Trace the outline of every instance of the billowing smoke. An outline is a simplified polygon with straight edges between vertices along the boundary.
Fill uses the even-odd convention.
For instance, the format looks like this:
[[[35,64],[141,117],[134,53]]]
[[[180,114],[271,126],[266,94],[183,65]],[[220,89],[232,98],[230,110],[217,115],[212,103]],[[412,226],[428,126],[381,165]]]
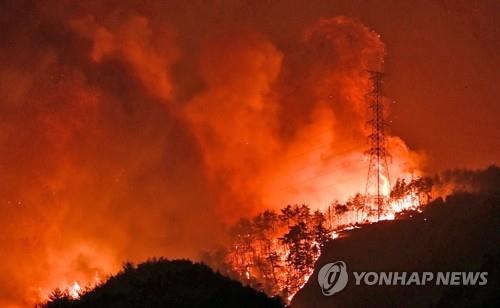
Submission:
[[[345,17],[322,18],[311,24],[304,24],[291,43],[284,44],[250,15],[240,21],[232,5],[215,6],[207,12],[180,5],[149,5],[127,1],[117,6],[107,3],[41,2],[15,2],[2,3],[0,54],[0,162],[1,195],[0,305],[30,303],[53,288],[67,286],[74,282],[90,283],[115,270],[126,260],[137,261],[151,256],[192,257],[223,240],[221,231],[227,223],[267,208],[279,208],[288,203],[308,203],[314,208],[324,208],[335,199],[343,200],[364,188],[367,163],[363,152],[366,148],[367,114],[364,95],[370,88],[368,69],[382,69],[385,49],[379,35],[360,23]],[[418,159],[398,137],[390,137],[393,159],[391,173],[401,177],[417,169]]]

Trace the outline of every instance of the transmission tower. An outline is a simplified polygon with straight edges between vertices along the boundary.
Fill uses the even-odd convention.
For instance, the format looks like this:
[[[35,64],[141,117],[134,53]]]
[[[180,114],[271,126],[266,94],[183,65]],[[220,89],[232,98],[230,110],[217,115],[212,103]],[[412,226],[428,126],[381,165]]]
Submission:
[[[384,73],[377,71],[369,71],[372,84],[372,90],[366,94],[369,104],[370,118],[368,122],[371,129],[371,133],[368,137],[369,149],[365,152],[369,157],[369,162],[367,179],[365,191],[365,205],[372,213],[375,208],[377,216],[377,220],[379,220],[384,208],[384,206],[387,202],[390,188],[390,181],[387,161],[390,155],[387,149],[387,140],[385,130],[387,123],[385,120],[385,100],[382,93],[382,81],[385,75]]]

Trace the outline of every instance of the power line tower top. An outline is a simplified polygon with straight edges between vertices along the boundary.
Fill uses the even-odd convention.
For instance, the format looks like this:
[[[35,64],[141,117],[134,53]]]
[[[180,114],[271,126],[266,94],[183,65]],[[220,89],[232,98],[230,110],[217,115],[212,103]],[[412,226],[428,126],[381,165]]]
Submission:
[[[369,148],[366,152],[369,157],[369,162],[367,179],[365,191],[365,205],[371,212],[376,211],[377,221],[383,213],[390,191],[390,180],[388,166],[388,159],[390,155],[387,149],[386,127],[389,126],[385,120],[386,106],[386,101],[383,95],[383,86],[382,88],[383,79],[387,74],[377,71],[369,71],[372,88],[367,94],[367,100],[369,104],[370,118],[367,122],[370,127],[370,134],[368,137]]]

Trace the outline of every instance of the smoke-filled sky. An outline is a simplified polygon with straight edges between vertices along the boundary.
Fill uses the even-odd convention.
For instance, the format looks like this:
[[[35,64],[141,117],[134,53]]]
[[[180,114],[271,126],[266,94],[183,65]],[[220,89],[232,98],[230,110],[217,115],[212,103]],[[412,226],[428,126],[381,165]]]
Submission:
[[[389,142],[392,155],[391,176],[396,177],[457,167],[480,167],[500,162],[499,91],[499,50],[498,1],[349,1],[128,1],[3,1],[0,7],[0,222],[0,305],[29,303],[52,288],[69,286],[73,281],[89,282],[117,269],[124,260],[141,260],[151,256],[196,257],[199,251],[221,243],[225,224],[267,208],[279,208],[288,203],[308,203],[322,209],[335,199],[343,200],[364,188],[367,164],[365,157],[368,113],[364,94],[371,89],[367,69],[389,71],[385,91],[390,100],[392,125]]]

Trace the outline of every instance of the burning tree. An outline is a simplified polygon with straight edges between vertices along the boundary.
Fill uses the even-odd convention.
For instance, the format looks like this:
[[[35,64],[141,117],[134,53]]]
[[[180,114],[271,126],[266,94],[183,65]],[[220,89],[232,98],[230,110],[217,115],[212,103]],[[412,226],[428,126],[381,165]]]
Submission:
[[[269,209],[251,218],[243,218],[230,229],[230,242],[227,247],[206,255],[205,261],[233,278],[237,279],[272,296],[278,295],[288,300],[306,283],[314,268],[314,264],[321,254],[321,250],[328,241],[336,237],[340,231],[351,229],[358,224],[376,222],[376,217],[367,206],[363,195],[358,193],[343,203],[335,201],[323,212],[317,210],[312,212],[308,205],[287,205],[277,213]],[[385,214],[384,219],[394,219],[396,213],[406,210],[414,210],[430,200],[433,185],[433,181],[429,178],[417,178],[407,182],[403,179],[398,179],[393,187],[383,210]]]
[[[311,266],[315,260],[315,254],[311,249],[313,246],[313,237],[305,222],[299,222],[299,223],[291,227],[288,233],[283,236],[280,240],[288,249],[288,252],[286,256],[287,269],[288,269],[287,281],[285,291],[287,293],[300,288],[302,279],[309,273]]]
[[[312,272],[314,264],[321,253],[321,249],[331,237],[331,229],[327,227],[327,220],[324,214],[320,211],[311,212],[309,206],[304,205],[289,205],[282,209],[279,214],[273,211],[268,210],[250,219],[242,219],[231,228],[231,242],[226,249],[220,250],[209,255],[206,261],[218,267],[227,274],[258,289],[262,290],[271,295],[279,295],[284,298],[291,298],[306,281],[308,277]],[[217,260],[216,254],[223,258],[222,262]]]

